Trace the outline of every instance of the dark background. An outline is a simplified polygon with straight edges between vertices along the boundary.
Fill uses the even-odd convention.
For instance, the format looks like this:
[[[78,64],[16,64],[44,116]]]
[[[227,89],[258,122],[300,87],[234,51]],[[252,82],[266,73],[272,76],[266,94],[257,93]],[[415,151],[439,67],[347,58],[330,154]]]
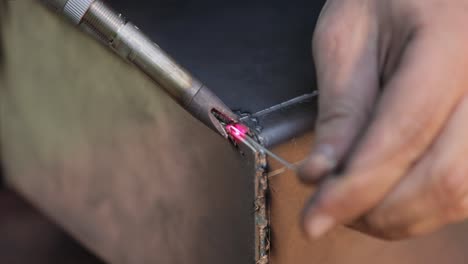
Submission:
[[[132,1],[122,0],[109,0],[113,7],[137,25],[174,58],[217,94],[232,109],[253,113],[313,91],[316,87],[311,49],[311,43],[314,26],[325,0],[253,0],[225,1],[203,0],[161,0],[157,1],[137,0]]]

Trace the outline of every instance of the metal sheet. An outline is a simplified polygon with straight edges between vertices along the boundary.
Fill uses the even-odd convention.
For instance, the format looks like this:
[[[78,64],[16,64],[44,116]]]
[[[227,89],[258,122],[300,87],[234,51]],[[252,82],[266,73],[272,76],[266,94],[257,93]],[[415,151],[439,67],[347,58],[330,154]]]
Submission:
[[[104,259],[112,263],[250,263],[254,260],[254,159],[248,151],[245,158],[225,140],[193,119],[147,78],[93,41],[54,16],[34,1],[9,1],[9,17],[4,23],[5,31],[6,65],[0,91],[0,139],[7,183]]]

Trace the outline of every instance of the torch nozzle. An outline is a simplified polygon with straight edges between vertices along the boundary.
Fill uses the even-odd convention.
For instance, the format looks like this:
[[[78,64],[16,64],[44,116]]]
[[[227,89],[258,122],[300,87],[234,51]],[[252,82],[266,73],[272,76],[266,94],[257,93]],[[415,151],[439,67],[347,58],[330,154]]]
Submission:
[[[252,136],[248,127],[241,123],[233,123],[225,125],[225,129],[227,133],[232,140],[236,142],[240,142],[246,145],[255,151],[259,151],[264,153],[268,156],[276,160],[287,168],[293,171],[297,171],[298,169],[297,165],[291,163],[282,158],[266,148],[256,141]]]

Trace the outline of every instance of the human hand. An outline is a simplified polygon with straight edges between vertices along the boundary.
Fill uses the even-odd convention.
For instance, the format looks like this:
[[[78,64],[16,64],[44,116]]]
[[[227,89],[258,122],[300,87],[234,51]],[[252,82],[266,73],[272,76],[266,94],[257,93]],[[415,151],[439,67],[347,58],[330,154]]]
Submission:
[[[329,0],[323,10],[314,35],[313,50],[316,66],[320,93],[319,112],[316,134],[316,142],[311,155],[300,171],[300,178],[307,183],[321,182],[319,188],[305,208],[303,222],[305,231],[313,238],[319,237],[338,224],[348,224],[364,232],[384,239],[401,239],[431,232],[447,224],[468,218],[468,160],[468,88],[468,0]]]

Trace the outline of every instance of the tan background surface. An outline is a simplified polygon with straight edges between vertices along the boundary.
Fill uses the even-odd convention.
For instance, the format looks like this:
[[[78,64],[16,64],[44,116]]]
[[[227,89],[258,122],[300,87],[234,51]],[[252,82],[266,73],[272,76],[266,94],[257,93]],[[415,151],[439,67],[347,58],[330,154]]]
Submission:
[[[338,228],[322,239],[315,241],[308,241],[302,233],[299,227],[299,217],[302,207],[313,192],[313,188],[308,188],[301,184],[293,172],[289,171],[270,178],[271,197],[272,235],[272,264],[410,264],[463,264],[468,263],[468,223],[451,226],[435,234],[404,242],[384,242],[343,227]],[[275,152],[289,161],[294,162],[301,161],[309,152],[313,139],[312,133],[297,138],[276,148]],[[279,164],[272,162],[272,171],[282,168]]]

